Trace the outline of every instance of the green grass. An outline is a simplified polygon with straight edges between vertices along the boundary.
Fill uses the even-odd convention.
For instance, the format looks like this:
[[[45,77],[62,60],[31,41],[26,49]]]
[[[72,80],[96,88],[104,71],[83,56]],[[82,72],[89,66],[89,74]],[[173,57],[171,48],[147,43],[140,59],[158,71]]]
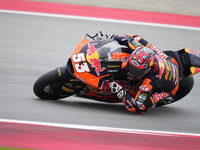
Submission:
[[[0,150],[29,150],[31,149],[27,149],[15,148],[8,148],[0,147]]]

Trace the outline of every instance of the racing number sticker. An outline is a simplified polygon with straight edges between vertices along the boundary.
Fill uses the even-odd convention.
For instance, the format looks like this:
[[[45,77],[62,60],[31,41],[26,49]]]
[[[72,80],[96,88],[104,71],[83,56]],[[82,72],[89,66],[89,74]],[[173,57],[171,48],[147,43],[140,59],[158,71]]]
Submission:
[[[85,53],[80,53],[72,55],[72,61],[76,64],[74,65],[77,72],[79,73],[90,72],[90,70],[86,62],[86,60],[84,54]],[[84,62],[82,64],[78,64],[81,62]]]

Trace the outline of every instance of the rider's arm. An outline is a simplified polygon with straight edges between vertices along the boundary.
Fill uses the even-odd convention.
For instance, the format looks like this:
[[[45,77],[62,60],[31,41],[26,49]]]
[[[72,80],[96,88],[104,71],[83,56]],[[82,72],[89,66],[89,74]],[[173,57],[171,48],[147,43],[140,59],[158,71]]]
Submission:
[[[124,45],[128,47],[133,51],[134,50],[138,47],[140,46],[144,46],[150,48],[150,49],[154,49],[156,50],[157,48],[147,41],[138,35],[134,35],[134,36],[127,34],[120,35],[116,35],[111,33],[105,33],[101,31],[100,31],[96,33],[97,34],[92,37],[95,40],[105,39],[108,38],[116,40],[119,44]]]
[[[131,51],[131,52],[135,50],[137,47],[144,46],[149,48],[155,52],[156,54],[160,55],[160,57],[164,59],[168,58],[169,57],[165,54],[159,49],[141,37],[137,35],[133,36],[126,34],[124,35],[115,35],[114,39],[117,41],[118,41],[119,44],[127,46]]]
[[[134,39],[131,35],[127,34],[123,34],[125,35],[115,35],[114,40],[115,40],[121,45],[125,45],[126,46],[133,51],[138,47],[143,46],[142,44],[135,40]]]
[[[152,44],[145,40],[145,39],[138,35],[134,35],[133,38],[134,40],[140,43],[146,47],[150,48],[152,50],[159,55],[161,56],[159,57],[166,59],[168,56],[165,54],[159,49]]]
[[[152,94],[153,89],[153,85],[151,85],[151,79],[147,78],[145,78],[142,83],[139,87],[134,98],[127,94],[126,95],[123,100],[122,100],[125,105],[125,106],[129,111],[136,112],[146,112],[144,111],[148,110],[154,106],[156,102],[155,103],[155,99],[151,96]]]
[[[119,44],[124,45],[125,45],[133,50],[134,50],[138,47],[140,46],[144,46],[149,48],[153,50],[160,50],[153,45],[140,36],[139,35],[135,35],[133,36],[128,34],[120,35],[116,35],[112,33],[105,33],[101,31],[100,31],[96,33],[97,34],[92,37],[95,40],[106,39],[106,38],[110,39],[114,38],[115,40],[119,42]]]
[[[133,38],[136,42],[137,41],[146,47],[147,47],[153,50],[160,50],[154,46],[154,45],[150,43],[140,36],[138,35],[134,35]]]
[[[153,107],[155,104],[156,103],[154,99],[151,95],[152,95],[153,86],[151,84],[151,80],[149,78],[145,78],[142,83],[139,87],[136,93],[135,97],[133,97],[126,92],[122,87],[115,82],[114,83],[115,84],[114,87],[116,90],[116,88],[119,89],[114,91],[114,93],[117,93],[118,98],[121,99],[127,109],[132,112],[143,112]],[[111,85],[110,84],[111,92],[113,92],[112,90],[113,86]],[[112,83],[114,82],[110,82]]]

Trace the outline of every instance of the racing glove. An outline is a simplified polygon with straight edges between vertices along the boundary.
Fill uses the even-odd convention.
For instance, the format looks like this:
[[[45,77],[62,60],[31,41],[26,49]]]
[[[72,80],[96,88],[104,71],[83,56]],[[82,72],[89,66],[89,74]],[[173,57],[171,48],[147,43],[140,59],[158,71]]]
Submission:
[[[131,111],[132,112],[138,112],[139,110],[139,109],[134,99],[131,95],[128,94],[127,93],[122,101],[124,104],[127,110]]]
[[[115,35],[114,40],[116,40],[120,45],[124,45],[132,49],[133,50],[135,50],[137,47],[142,46],[144,46],[142,44],[134,40],[134,39],[131,35],[125,34],[123,35]]]
[[[114,38],[115,34],[109,33],[104,33],[101,31],[99,31],[99,33],[98,31],[94,37],[93,35],[93,39],[96,40],[106,39],[110,39]]]
[[[137,104],[134,99],[135,98],[133,98],[128,94],[127,93],[125,97],[122,101],[124,104],[127,110],[131,111],[132,112],[136,112],[140,114],[142,114],[147,110],[140,110]]]
[[[109,85],[112,93],[117,93],[117,97],[121,100],[125,97],[126,93],[126,91],[122,88],[123,87],[118,84],[119,83],[114,82],[110,82]]]

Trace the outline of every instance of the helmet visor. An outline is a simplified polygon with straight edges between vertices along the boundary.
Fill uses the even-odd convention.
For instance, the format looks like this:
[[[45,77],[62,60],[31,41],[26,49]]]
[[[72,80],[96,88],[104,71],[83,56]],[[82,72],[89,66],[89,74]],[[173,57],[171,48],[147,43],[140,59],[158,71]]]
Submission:
[[[137,68],[132,65],[131,66],[128,62],[127,67],[127,75],[131,77],[132,78],[140,78],[145,75],[148,71],[150,69],[141,69]]]

